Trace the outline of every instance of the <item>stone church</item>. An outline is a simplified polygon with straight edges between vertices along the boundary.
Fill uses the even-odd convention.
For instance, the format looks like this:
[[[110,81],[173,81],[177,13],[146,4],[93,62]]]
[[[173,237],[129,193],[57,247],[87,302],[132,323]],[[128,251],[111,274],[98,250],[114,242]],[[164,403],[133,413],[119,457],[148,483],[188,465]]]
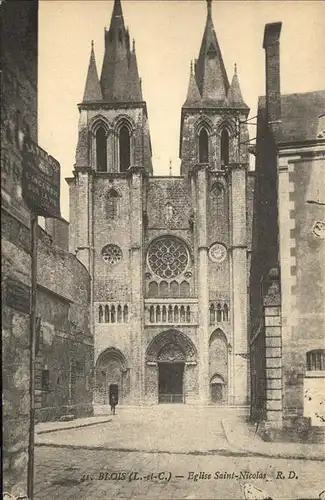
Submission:
[[[91,274],[92,327],[95,341],[94,405],[107,404],[112,393],[118,395],[119,403],[131,405],[165,403],[244,405],[249,401],[248,318],[248,276],[251,242],[253,178],[249,171],[247,118],[249,110],[242,97],[236,67],[230,84],[212,20],[212,1],[207,0],[207,16],[199,56],[191,69],[186,98],[181,110],[180,149],[180,176],[154,176],[151,144],[146,102],[142,94],[135,49],[125,25],[120,0],[115,0],[109,29],[105,29],[105,50],[101,75],[97,71],[93,45],[91,51],[83,100],[78,106],[80,115],[78,139],[73,177],[67,179],[70,192],[70,247]]]

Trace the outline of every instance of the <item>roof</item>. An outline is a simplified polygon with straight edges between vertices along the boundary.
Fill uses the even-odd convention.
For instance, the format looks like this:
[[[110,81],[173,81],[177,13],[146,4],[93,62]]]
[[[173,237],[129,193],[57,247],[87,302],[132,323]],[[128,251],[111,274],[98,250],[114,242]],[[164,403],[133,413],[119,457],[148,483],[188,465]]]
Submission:
[[[94,53],[93,42],[92,43],[91,52],[86,82],[83,99],[83,102],[88,102],[102,100],[102,94],[98,76]]]
[[[211,1],[208,1],[208,9],[206,23],[201,45],[199,56],[195,68],[195,75],[198,88],[204,101],[213,103],[224,102],[229,88],[229,83],[222,56],[218,42],[212,18],[211,5]]]
[[[317,139],[319,118],[325,111],[325,90],[302,93],[287,94],[281,95],[281,128],[277,136],[277,142],[283,143],[294,142],[299,142]],[[265,111],[265,96],[260,96],[258,102],[258,111],[259,115]]]

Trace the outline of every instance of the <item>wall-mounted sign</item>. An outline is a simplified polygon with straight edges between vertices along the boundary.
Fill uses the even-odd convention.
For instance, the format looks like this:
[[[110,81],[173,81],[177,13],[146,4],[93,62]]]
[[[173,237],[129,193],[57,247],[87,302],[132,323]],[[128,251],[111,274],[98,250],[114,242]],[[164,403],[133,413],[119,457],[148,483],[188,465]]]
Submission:
[[[6,285],[6,304],[10,307],[26,314],[29,314],[30,310],[30,288],[26,285],[16,279],[8,278]]]
[[[31,210],[36,214],[46,217],[57,218],[61,218],[60,209],[60,164],[51,156],[30,139],[25,137],[23,149],[23,163],[22,186],[22,194],[25,201]]]
[[[220,263],[225,260],[225,259],[227,255],[227,250],[225,246],[221,244],[217,243],[211,246],[209,250],[209,256],[212,262]]]

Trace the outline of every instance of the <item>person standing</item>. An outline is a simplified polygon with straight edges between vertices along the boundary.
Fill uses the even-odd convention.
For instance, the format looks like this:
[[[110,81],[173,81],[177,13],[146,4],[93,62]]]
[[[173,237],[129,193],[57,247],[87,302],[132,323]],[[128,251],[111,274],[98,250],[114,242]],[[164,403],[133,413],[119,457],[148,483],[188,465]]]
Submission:
[[[111,395],[110,401],[111,413],[113,415],[115,415],[115,408],[117,404],[117,400],[115,395],[113,395],[115,394]]]

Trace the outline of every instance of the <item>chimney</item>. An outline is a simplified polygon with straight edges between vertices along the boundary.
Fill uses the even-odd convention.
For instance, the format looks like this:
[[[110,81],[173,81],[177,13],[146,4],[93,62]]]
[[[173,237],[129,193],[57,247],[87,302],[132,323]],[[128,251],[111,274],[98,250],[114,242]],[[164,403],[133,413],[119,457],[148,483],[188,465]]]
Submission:
[[[279,41],[282,24],[281,22],[272,23],[266,24],[264,33],[263,48],[265,49],[266,73],[265,77],[266,79],[266,110],[269,124],[270,124],[273,130],[277,128],[277,122],[279,125],[281,118],[281,103],[280,80],[280,58]]]

